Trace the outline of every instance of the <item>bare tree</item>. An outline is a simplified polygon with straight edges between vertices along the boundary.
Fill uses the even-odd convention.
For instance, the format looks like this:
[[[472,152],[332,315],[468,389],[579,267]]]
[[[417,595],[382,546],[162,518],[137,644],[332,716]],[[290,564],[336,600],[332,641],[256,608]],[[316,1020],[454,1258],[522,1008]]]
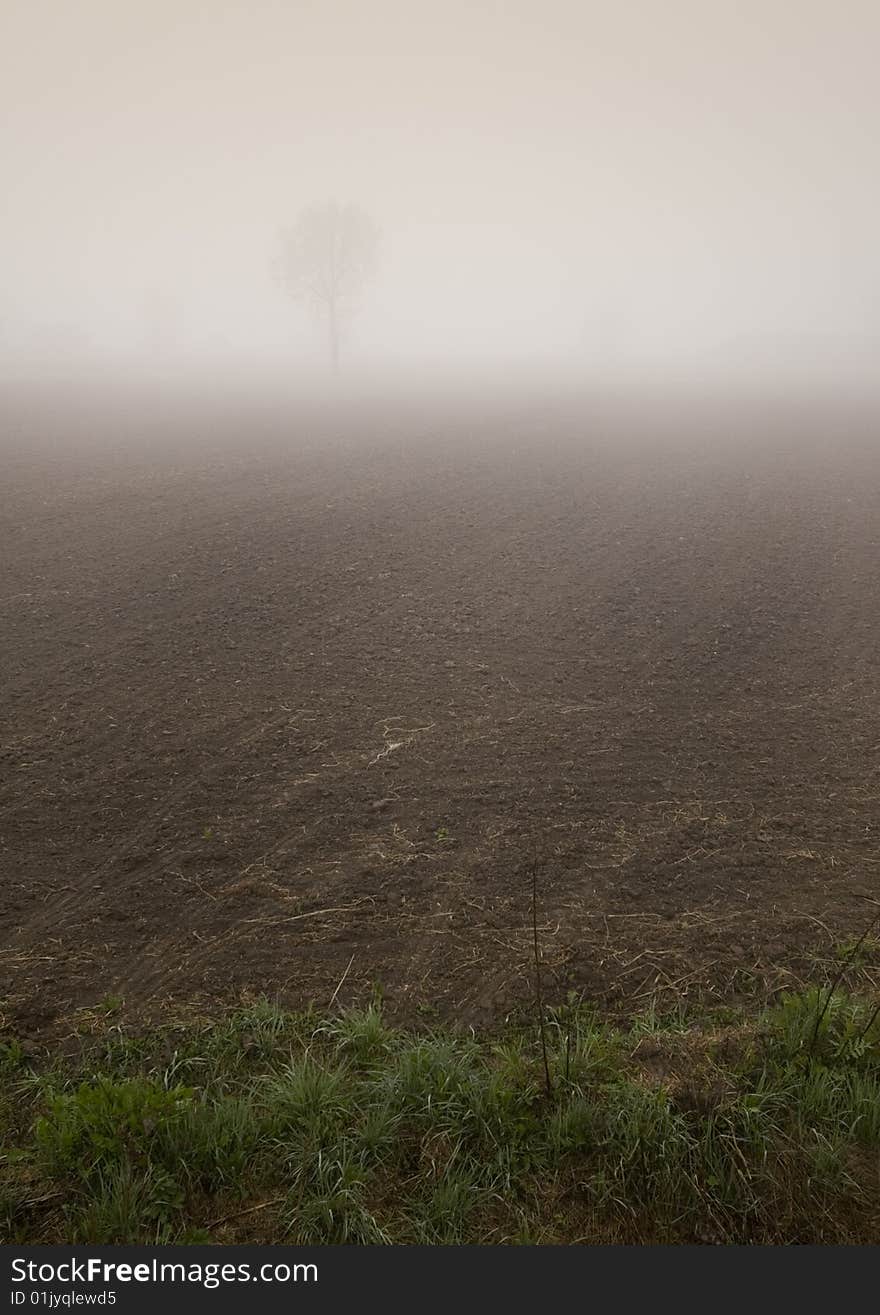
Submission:
[[[356,205],[330,201],[305,208],[293,226],[283,234],[277,269],[281,283],[292,296],[309,304],[326,324],[331,368],[335,374],[339,367],[341,330],[345,319],[350,313],[364,285],[375,269],[378,245],[378,230],[370,217]]]

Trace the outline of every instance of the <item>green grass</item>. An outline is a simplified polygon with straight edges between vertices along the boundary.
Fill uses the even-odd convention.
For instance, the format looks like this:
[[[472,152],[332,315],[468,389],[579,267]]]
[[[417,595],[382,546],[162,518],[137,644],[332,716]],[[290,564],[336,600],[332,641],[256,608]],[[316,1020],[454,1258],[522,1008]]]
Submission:
[[[23,1243],[272,1242],[374,1244],[642,1242],[875,1242],[880,1240],[880,1027],[872,1002],[825,990],[787,996],[762,1014],[646,1014],[625,1024],[611,1024],[574,1001],[547,1013],[552,1089],[548,1098],[534,1029],[481,1037],[441,1028],[409,1032],[389,1025],[378,1003],[330,1017],[285,1013],[266,1001],[214,1021],[128,1034],[115,1007],[75,1058],[33,1054],[11,1040],[0,1046],[0,1240]]]

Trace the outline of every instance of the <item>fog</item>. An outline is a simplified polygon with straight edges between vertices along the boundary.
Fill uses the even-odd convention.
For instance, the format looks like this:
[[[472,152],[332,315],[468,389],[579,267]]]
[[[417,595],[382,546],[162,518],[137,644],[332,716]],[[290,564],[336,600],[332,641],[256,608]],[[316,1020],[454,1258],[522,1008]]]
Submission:
[[[211,0],[77,0],[4,0],[0,68],[5,195],[0,221],[2,372],[9,378],[65,373],[112,382],[155,369],[195,380],[210,375],[322,380],[328,371],[324,328],[308,307],[286,294],[274,272],[281,235],[307,206],[333,199],[362,207],[380,230],[379,261],[342,327],[342,373],[346,378],[418,380],[444,370],[503,379],[531,375],[601,384],[757,384],[790,391],[822,384],[853,393],[870,388],[880,344],[880,190],[874,159],[880,95],[876,74],[880,10],[871,0],[616,0],[414,3],[410,0]]]

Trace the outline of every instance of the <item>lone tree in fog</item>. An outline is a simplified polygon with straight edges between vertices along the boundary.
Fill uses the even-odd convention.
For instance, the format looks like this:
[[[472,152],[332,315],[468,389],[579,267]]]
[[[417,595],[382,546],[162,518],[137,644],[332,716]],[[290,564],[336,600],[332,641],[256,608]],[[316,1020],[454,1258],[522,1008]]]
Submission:
[[[277,268],[281,283],[293,297],[310,305],[326,325],[331,368],[335,375],[339,367],[341,329],[365,284],[375,269],[378,249],[378,230],[369,215],[355,205],[330,201],[305,208],[293,226],[283,234]]]

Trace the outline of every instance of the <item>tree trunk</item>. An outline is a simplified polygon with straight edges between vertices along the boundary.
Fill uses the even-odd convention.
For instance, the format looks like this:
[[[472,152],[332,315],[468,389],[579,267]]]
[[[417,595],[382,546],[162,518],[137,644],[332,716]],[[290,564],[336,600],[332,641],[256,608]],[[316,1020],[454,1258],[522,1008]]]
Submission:
[[[339,334],[336,302],[331,298],[328,309],[328,322],[330,365],[332,374],[336,376],[339,371]]]

